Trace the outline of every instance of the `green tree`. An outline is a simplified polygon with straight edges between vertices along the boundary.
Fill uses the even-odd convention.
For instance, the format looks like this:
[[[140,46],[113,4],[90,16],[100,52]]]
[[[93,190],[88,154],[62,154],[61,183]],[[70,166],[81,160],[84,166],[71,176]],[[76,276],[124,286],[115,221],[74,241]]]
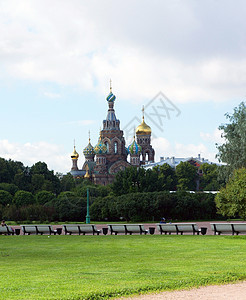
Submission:
[[[178,183],[177,185],[177,189],[180,190],[189,190],[193,191],[196,190],[197,182],[196,183],[197,177],[197,168],[189,163],[190,162],[180,162],[180,163],[176,168],[176,174]]]
[[[8,204],[11,204],[13,196],[8,192],[3,190],[0,190],[0,204],[4,206]]]
[[[241,168],[234,171],[233,176],[229,180],[224,189],[223,187],[217,195],[216,194],[215,200],[218,212],[224,216],[230,216],[230,217],[238,215],[244,219],[246,219],[246,168]]]
[[[12,202],[18,206],[23,206],[36,203],[34,197],[31,192],[20,190],[16,192]]]
[[[0,183],[0,190],[4,190],[8,192],[12,195],[13,195],[18,191],[18,187],[14,184],[4,183]]]
[[[225,140],[225,143],[221,145],[216,144],[218,151],[217,157],[219,161],[225,163],[227,167],[221,168],[220,176],[227,181],[232,174],[234,170],[239,168],[246,167],[246,107],[243,101],[238,107],[234,108],[234,112],[231,116],[228,112],[225,116],[229,120],[229,124],[224,124],[218,127],[222,132],[222,136]]]
[[[39,204],[44,205],[46,203],[51,201],[55,199],[55,195],[51,192],[44,190],[43,191],[39,191],[35,196],[36,202]]]
[[[166,163],[161,166],[157,166],[153,168],[153,172],[156,173],[157,173],[158,177],[157,179],[158,183],[158,187],[157,187],[156,191],[169,190],[175,190],[177,182],[176,177],[175,170],[168,164]]]
[[[205,163],[201,165],[200,170],[202,171],[202,175],[200,178],[200,189],[206,191],[218,191],[220,188],[222,183],[218,181],[218,169],[219,167],[215,164],[211,164]]]

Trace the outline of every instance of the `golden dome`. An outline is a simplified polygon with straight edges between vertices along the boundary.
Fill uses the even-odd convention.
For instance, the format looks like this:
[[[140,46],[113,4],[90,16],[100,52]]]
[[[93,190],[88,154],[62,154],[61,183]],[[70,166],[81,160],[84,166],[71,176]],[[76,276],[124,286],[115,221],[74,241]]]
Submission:
[[[79,154],[76,152],[75,147],[74,145],[74,150],[72,154],[71,153],[71,158],[74,159],[78,159],[79,158]]]
[[[143,115],[142,123],[137,127],[136,131],[136,135],[151,135],[151,128],[146,124],[144,120],[144,116]]]

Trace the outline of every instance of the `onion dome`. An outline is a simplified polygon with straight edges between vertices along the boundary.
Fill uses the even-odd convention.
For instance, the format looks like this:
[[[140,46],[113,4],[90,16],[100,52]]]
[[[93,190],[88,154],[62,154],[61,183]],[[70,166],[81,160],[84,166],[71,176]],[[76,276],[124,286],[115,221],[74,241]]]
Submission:
[[[128,153],[130,153],[130,155],[139,155],[141,153],[142,149],[142,147],[138,144],[137,143],[135,140],[135,135],[134,138],[134,142],[133,140],[132,144],[129,145],[128,149]]]
[[[138,135],[151,135],[151,128],[146,124],[144,120],[144,116],[143,115],[142,122],[138,127],[137,126],[136,133]]]
[[[94,151],[96,155],[101,154],[106,154],[107,152],[107,147],[102,141],[101,133],[100,131],[100,136],[98,142],[94,148]]]
[[[89,142],[87,146],[84,148],[83,153],[85,157],[87,156],[91,156],[95,155],[94,149],[90,142],[90,138],[89,137]]]
[[[106,99],[108,102],[114,102],[116,98],[116,97],[112,92],[112,88],[111,83],[112,85],[112,81],[110,79],[110,92]]]
[[[74,150],[72,154],[71,153],[71,158],[74,159],[74,160],[79,158],[79,155],[76,151],[75,147],[74,145]]]
[[[90,177],[88,164],[86,167],[86,174],[84,175],[84,179],[85,178],[89,179]]]
[[[110,90],[110,92],[106,99],[108,102],[114,102],[116,98],[116,97]]]

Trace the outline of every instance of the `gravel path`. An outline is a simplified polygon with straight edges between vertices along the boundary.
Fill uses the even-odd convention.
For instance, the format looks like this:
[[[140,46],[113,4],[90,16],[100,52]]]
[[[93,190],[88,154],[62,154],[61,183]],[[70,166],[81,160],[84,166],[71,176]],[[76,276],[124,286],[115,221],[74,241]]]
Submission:
[[[227,300],[231,299],[236,300],[246,300],[246,281],[238,283],[225,285],[213,286],[209,286],[188,290],[184,290],[168,292],[157,293],[153,294],[143,295],[127,298],[120,298],[117,300],[158,300],[162,299],[169,300],[209,300]]]

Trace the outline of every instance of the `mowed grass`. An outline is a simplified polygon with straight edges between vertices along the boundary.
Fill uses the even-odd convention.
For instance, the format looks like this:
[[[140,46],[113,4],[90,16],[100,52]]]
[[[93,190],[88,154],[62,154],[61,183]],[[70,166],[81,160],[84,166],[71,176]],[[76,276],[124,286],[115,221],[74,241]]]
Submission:
[[[139,293],[147,293],[152,291],[178,289],[204,285],[242,280],[246,278],[246,236],[163,236],[159,235],[151,236],[141,236],[136,235],[132,236],[0,236],[0,268],[1,272],[0,287],[1,299],[104,299]]]

